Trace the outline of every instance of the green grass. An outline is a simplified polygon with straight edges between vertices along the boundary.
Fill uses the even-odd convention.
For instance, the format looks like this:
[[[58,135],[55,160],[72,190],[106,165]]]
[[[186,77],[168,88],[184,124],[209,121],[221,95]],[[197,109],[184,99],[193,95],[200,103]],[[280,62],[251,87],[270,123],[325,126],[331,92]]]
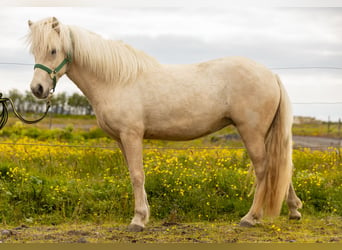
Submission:
[[[342,136],[342,125],[337,123],[327,122],[324,122],[320,123],[298,124],[294,124],[292,130],[294,135],[309,136],[317,136],[324,137],[337,138],[341,138]]]
[[[16,135],[20,132],[20,136],[24,135],[32,138],[47,139],[51,138],[64,139],[64,138],[58,138],[58,134],[66,128],[72,128],[73,139],[88,138],[95,138],[108,137],[102,130],[98,128],[95,116],[87,115],[50,115],[40,122],[32,125],[25,125],[20,123],[11,113],[6,127],[0,131],[0,136],[4,136],[6,137]],[[292,129],[293,135],[310,136],[315,136],[337,138],[342,138],[342,125],[335,122],[317,122],[315,123],[310,123],[294,124]],[[233,139],[226,140],[221,136],[228,135],[234,136],[239,134],[234,127],[230,126],[212,134],[195,141],[196,143],[201,145],[209,143],[232,146],[243,146],[239,140]],[[35,119],[32,115],[28,115],[27,118]],[[184,145],[194,145],[193,141],[191,142]]]
[[[88,242],[266,242],[272,241],[283,242],[318,242],[341,241],[341,228],[342,206],[341,194],[342,182],[342,162],[341,149],[336,148],[323,151],[304,149],[296,149],[293,153],[294,169],[293,182],[298,196],[302,199],[304,206],[301,211],[304,219],[299,222],[288,222],[287,217],[288,210],[284,204],[282,216],[272,221],[267,219],[260,225],[251,229],[240,228],[236,225],[251,206],[254,176],[249,174],[250,163],[246,150],[237,148],[242,146],[241,141],[219,139],[226,134],[236,135],[236,130],[230,127],[208,136],[194,141],[184,142],[145,141],[144,162],[146,177],[146,189],[151,209],[151,222],[144,233],[135,236],[125,231],[125,227],[129,222],[133,214],[133,196],[128,171],[121,153],[114,142],[93,124],[94,120],[90,117],[86,118],[76,118],[68,120],[71,125],[62,128],[48,129],[48,122],[37,126],[29,126],[16,122],[0,131],[0,219],[4,228],[12,228],[22,224],[29,227],[21,229],[10,237],[2,236],[4,242],[77,242],[82,237]],[[53,122],[65,123],[64,117],[55,117]],[[316,131],[313,126],[303,125],[303,130]],[[94,226],[99,233],[94,234]],[[239,147],[230,150],[226,147]],[[81,228],[74,231],[73,227]]]
[[[24,137],[16,140],[9,138],[1,142],[10,144],[0,144],[0,190],[0,218],[3,224],[18,224],[28,221],[34,224],[57,224],[76,221],[89,221],[99,223],[110,221],[128,223],[133,213],[133,199],[129,175],[120,151],[116,148],[114,143],[107,139],[85,140],[82,147],[73,147],[71,142],[41,141]],[[146,189],[150,203],[153,219],[175,222],[218,221],[237,220],[247,212],[252,202],[253,176],[247,173],[251,163],[244,149],[229,149],[220,147],[208,148],[189,147],[185,149],[161,148],[150,143],[144,153],[144,162],[146,177]],[[342,216],[341,211],[342,164],[340,151],[325,151],[295,150],[293,155],[295,168],[293,180],[298,196],[303,200],[304,206],[303,213],[313,216],[320,215]],[[94,147],[99,145],[113,148],[102,148]],[[287,209],[284,205],[283,214],[287,214]],[[46,146],[47,142],[54,146]]]

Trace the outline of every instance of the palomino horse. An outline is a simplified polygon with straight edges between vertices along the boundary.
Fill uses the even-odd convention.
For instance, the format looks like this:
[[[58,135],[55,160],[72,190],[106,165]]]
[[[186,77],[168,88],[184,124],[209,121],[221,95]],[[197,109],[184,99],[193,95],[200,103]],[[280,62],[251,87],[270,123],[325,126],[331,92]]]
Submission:
[[[33,23],[29,21],[30,32],[28,37],[36,63],[31,88],[35,96],[43,99],[48,97],[55,88],[56,82],[65,74],[73,81],[89,100],[95,112],[99,126],[118,142],[127,162],[134,193],[135,205],[134,216],[128,229],[132,231],[142,231],[149,218],[150,212],[144,185],[143,156],[143,138],[173,140],[189,140],[211,133],[231,124],[235,125],[246,147],[256,173],[256,186],[253,204],[248,212],[239,223],[243,226],[253,226],[263,215],[263,210],[267,215],[274,216],[279,215],[283,201],[287,199],[291,219],[299,219],[302,215],[296,210],[301,207],[301,200],[296,196],[291,182],[292,172],[292,117],[289,98],[279,78],[268,69],[248,59],[236,57],[224,58],[196,64],[184,65],[162,65],[153,58],[119,41],[106,40],[95,34],[77,27],[64,25],[53,17]]]

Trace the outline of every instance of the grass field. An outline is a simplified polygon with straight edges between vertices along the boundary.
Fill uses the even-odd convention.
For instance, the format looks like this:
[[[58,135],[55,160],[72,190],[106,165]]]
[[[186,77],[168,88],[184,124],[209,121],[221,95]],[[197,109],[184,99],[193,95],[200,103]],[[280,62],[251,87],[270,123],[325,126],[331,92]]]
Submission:
[[[224,142],[213,142],[212,137],[184,143],[157,142],[145,141],[144,164],[146,176],[146,188],[151,208],[151,222],[142,234],[134,236],[124,230],[133,213],[133,200],[129,175],[122,156],[115,143],[102,134],[96,127],[90,130],[76,129],[72,126],[51,130],[38,127],[29,127],[15,123],[0,132],[1,139],[0,148],[0,218],[2,222],[2,242],[13,242],[51,241],[76,242],[83,239],[88,242],[126,241],[153,242],[252,242],[256,241],[299,242],[330,242],[341,241],[342,227],[341,223],[342,213],[341,189],[342,185],[342,164],[341,149],[334,148],[324,151],[305,149],[294,150],[293,157],[295,169],[293,178],[295,188],[304,205],[302,212],[305,218],[299,222],[290,222],[286,219],[287,209],[284,205],[281,217],[273,221],[267,220],[253,229],[246,229],[236,226],[240,219],[248,210],[251,204],[254,177],[249,171],[250,163],[246,150],[238,148],[233,149],[226,146],[242,146],[239,141],[234,140],[228,144]],[[214,135],[219,136],[225,133],[234,133],[233,128]]]

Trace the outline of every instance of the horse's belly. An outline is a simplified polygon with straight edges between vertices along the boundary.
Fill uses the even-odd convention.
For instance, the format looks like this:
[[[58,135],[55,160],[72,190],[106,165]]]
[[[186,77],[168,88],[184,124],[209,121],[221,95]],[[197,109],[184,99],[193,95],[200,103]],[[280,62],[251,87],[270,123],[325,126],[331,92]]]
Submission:
[[[211,120],[199,119],[201,120],[193,119],[180,119],[174,120],[170,117],[167,119],[153,123],[153,125],[147,126],[145,129],[144,138],[149,139],[175,140],[189,140],[197,138],[212,133],[232,124],[231,119],[223,118],[215,120]]]

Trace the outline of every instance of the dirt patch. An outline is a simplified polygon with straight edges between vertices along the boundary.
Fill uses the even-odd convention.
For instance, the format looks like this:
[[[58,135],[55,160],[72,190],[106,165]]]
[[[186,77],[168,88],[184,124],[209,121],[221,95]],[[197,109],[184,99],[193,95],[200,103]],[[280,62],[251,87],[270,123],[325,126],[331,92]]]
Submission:
[[[305,219],[301,221],[288,221],[286,218],[282,217],[274,221],[267,221],[252,228],[243,228],[234,223],[217,222],[213,223],[209,222],[191,223],[171,223],[153,222],[149,224],[143,232],[139,233],[128,232],[126,225],[120,224],[105,224],[101,225],[91,224],[66,224],[54,226],[23,226],[11,228],[5,228],[0,230],[1,243],[62,243],[140,243],[213,243],[257,242],[342,242],[342,221],[340,217],[328,217],[319,219],[313,217]]]

